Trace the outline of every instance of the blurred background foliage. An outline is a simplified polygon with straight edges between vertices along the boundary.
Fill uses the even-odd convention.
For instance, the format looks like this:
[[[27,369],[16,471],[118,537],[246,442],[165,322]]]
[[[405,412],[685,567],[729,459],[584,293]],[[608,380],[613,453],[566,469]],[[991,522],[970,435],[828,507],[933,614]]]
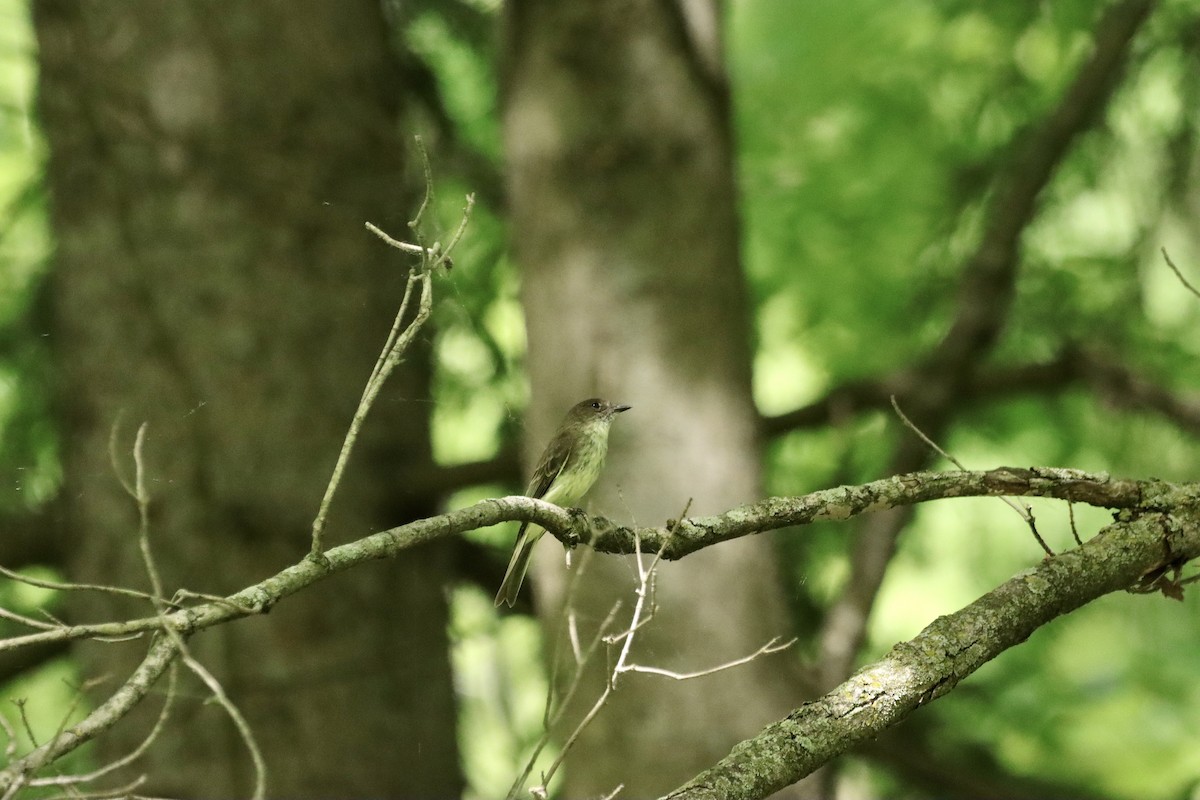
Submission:
[[[948,327],[961,265],[978,240],[992,179],[1023,133],[1052,109],[1089,48],[1097,7],[1093,0],[968,2],[734,0],[727,13],[727,46],[740,174],[744,264],[755,302],[755,398],[766,416],[814,402],[844,381],[887,374],[918,362]],[[1197,130],[1200,126],[1200,1],[1164,1],[1138,41],[1125,81],[1059,170],[1024,236],[1016,303],[993,359],[998,365],[1048,361],[1066,348],[1086,345],[1185,399],[1200,390],[1200,301],[1183,289],[1158,252],[1164,246],[1184,273],[1200,283],[1200,246]],[[1157,597],[1109,596],[1034,635],[920,715],[934,751],[953,763],[976,746],[1014,775],[1050,778],[1095,796],[1142,798],[1200,797],[1200,601],[1192,591],[1180,605]],[[528,391],[522,368],[524,337],[517,272],[506,258],[496,46],[498,3],[484,0],[420,0],[391,6],[397,51],[429,98],[419,125],[433,144],[444,224],[449,228],[468,189],[483,198],[435,307],[435,455],[443,465],[485,460],[513,443]],[[10,515],[46,502],[58,481],[40,305],[49,248],[40,178],[45,150],[31,114],[37,59],[24,0],[0,0],[0,463],[8,476],[0,495]],[[1167,418],[1119,404],[1079,385],[979,402],[963,412],[941,444],[970,468],[1037,465],[1072,467],[1130,477],[1193,481],[1200,454],[1194,437]],[[1043,557],[1019,517],[997,501],[956,500],[922,507],[888,573],[872,622],[867,660]],[[498,618],[485,591],[466,582],[455,590],[454,660],[462,702],[460,737],[473,797],[495,797],[539,732],[546,682],[540,671],[538,626],[529,618]],[[837,426],[792,430],[767,442],[768,493],[789,494],[880,477],[899,430],[884,412],[854,414]],[[845,530],[825,524],[783,545],[802,637],[848,576]],[[61,660],[8,686],[5,696],[36,696],[38,713],[55,720],[72,704],[69,662]],[[863,758],[847,773],[861,795],[923,796],[923,789]],[[1056,551],[1073,545],[1067,510],[1057,503],[1033,504],[1041,530]],[[455,506],[518,488],[499,484],[463,488],[450,499]],[[2,604],[20,610],[54,600],[6,588]],[[1106,522],[1104,513],[1076,508],[1075,525],[1085,538]],[[503,547],[513,531],[490,529],[472,538]]]

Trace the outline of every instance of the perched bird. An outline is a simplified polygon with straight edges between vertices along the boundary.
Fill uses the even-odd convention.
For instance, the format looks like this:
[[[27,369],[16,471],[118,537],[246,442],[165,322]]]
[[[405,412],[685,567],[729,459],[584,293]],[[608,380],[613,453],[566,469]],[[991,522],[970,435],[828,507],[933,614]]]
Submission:
[[[612,404],[596,397],[579,402],[571,408],[540,458],[524,495],[565,507],[573,506],[583,498],[598,478],[603,467],[607,451],[609,430],[616,414],[629,410],[631,406]],[[528,567],[534,546],[545,530],[535,524],[523,523],[518,533],[513,553],[504,578],[495,600],[496,607],[506,602],[510,607],[514,605]]]

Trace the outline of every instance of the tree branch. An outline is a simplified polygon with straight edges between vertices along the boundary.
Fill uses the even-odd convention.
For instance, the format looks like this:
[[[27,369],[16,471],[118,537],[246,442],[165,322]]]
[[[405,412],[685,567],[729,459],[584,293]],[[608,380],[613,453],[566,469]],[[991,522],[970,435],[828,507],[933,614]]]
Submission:
[[[1126,549],[1137,554],[1139,569],[1116,588],[1127,585],[1154,567],[1157,580],[1195,553],[1175,546],[1176,530],[1194,531],[1200,485],[1113,479],[1106,475],[1050,468],[1002,468],[985,472],[918,473],[894,477],[859,486],[845,486],[790,498],[772,498],[718,515],[667,522],[663,527],[630,530],[574,509],[567,510],[534,498],[515,496],[485,500],[470,507],[396,527],[326,551],[322,559],[305,558],[257,584],[229,596],[140,619],[79,626],[63,626],[0,640],[0,652],[34,645],[90,638],[138,635],[166,630],[168,635],[155,637],[145,660],[126,683],[82,721],[0,771],[0,794],[25,779],[34,771],[107,729],[139,702],[178,653],[183,641],[197,631],[244,616],[268,611],[277,602],[333,574],[371,560],[393,556],[425,542],[508,521],[530,521],[542,526],[571,546],[585,541],[606,552],[661,552],[663,558],[680,558],[705,547],[752,533],[799,525],[819,519],[844,520],[856,515],[950,497],[1018,495],[1051,497],[1124,510],[1130,528],[1144,517],[1157,520],[1159,535],[1155,560],[1142,553],[1140,539]],[[1042,564],[1037,570],[1064,563],[1076,570],[1080,552],[1097,552],[1093,542]],[[998,616],[1007,625],[1013,615],[1007,612]]]
[[[883,659],[867,667],[824,696],[797,709],[756,736],[735,746],[726,758],[665,797],[675,800],[747,800],[765,797],[797,781],[858,744],[865,743],[925,704],[951,691],[956,684],[1003,651],[1026,640],[1037,628],[1103,595],[1133,586],[1141,577],[1165,564],[1180,564],[1200,555],[1200,525],[1196,519],[1155,512],[1120,520],[1077,549],[1043,561],[1034,569],[1021,573],[958,612],[938,618],[912,640],[896,645]]]
[[[658,551],[661,547],[664,559],[676,560],[703,548],[747,535],[824,520],[845,520],[861,514],[904,508],[934,499],[975,496],[1027,496],[1050,497],[1107,508],[1135,509],[1160,502],[1156,498],[1173,485],[1154,481],[1113,480],[1110,476],[1066,469],[1005,467],[983,472],[919,472],[891,477],[856,486],[841,486],[796,497],[773,497],[717,515],[685,519],[673,527],[633,529],[613,526],[604,518],[594,517],[590,520],[591,546],[604,553],[631,553],[638,538],[643,548]],[[577,528],[565,535],[548,528],[567,544],[574,544]]]
[[[117,622],[59,627],[0,640],[0,652],[39,643],[132,635],[160,630],[165,624],[185,636],[238,617],[268,612],[277,602],[329,576],[371,560],[392,557],[405,550],[434,540],[510,521],[525,521],[539,524],[571,548],[585,542],[602,552],[632,554],[639,550],[662,552],[663,558],[678,559],[703,548],[747,535],[824,520],[845,520],[854,516],[944,498],[1005,495],[1051,497],[1103,507],[1135,510],[1185,507],[1195,487],[1152,480],[1142,481],[1109,478],[1106,474],[1047,468],[1000,468],[986,472],[916,473],[888,478],[857,486],[844,486],[795,497],[772,497],[719,515],[668,521],[663,527],[626,528],[606,519],[523,496],[488,499],[462,509],[409,523],[327,550],[323,562],[305,558],[266,579],[226,597],[155,616]]]

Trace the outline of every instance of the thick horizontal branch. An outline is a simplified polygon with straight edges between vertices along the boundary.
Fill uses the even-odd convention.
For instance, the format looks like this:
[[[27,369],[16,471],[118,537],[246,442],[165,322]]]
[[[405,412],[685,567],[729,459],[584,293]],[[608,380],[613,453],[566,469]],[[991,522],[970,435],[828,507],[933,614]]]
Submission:
[[[1151,569],[1167,570],[1200,550],[1195,529],[1198,486],[1123,480],[1073,470],[1003,468],[985,472],[913,473],[858,486],[841,487],[792,498],[772,498],[716,516],[669,522],[665,528],[624,529],[575,509],[569,510],[532,498],[517,496],[486,500],[469,507],[387,530],[307,558],[226,598],[146,618],[92,625],[68,626],[0,640],[0,651],[78,639],[148,633],[169,627],[184,637],[237,617],[265,612],[282,599],[331,575],[370,560],[395,556],[404,550],[436,539],[509,521],[524,520],[542,525],[571,546],[586,541],[607,552],[659,549],[669,558],[678,558],[704,547],[751,533],[827,519],[847,519],[857,514],[942,498],[1002,495],[1053,497],[1123,510],[1124,520],[1098,539],[1119,541],[1099,552],[1095,539],[1084,547],[1043,563],[1033,575],[1005,585],[951,619],[964,618],[967,633],[986,623],[986,614],[1000,608],[1006,621],[1017,610],[1016,634],[1003,630],[979,646],[938,647],[932,653],[942,659],[952,655],[949,678],[944,675],[930,688],[908,675],[898,689],[900,698],[865,718],[891,723],[899,713],[939,694],[996,652],[1024,638],[1026,618],[1045,621],[1091,599],[1089,592],[1126,587]],[[80,723],[0,771],[1,790],[101,732],[142,699],[173,658],[175,637],[158,637],[130,681]],[[847,696],[859,702],[880,703],[884,695],[870,696],[866,689],[896,678],[898,666],[928,655],[927,646],[913,646],[911,653],[901,646],[868,682]],[[1098,584],[1092,576],[1072,577],[1083,552],[1085,566],[1116,553],[1098,574],[1110,575]],[[960,632],[940,620],[922,635],[949,639]],[[797,761],[766,780],[790,780],[811,761]],[[1146,544],[1145,519],[1154,520],[1150,530],[1158,534],[1152,546]],[[908,696],[910,684],[926,686],[917,701]],[[1034,596],[1026,598],[1012,586],[1025,586]],[[1080,588],[1068,592],[1064,584],[1076,581]],[[831,694],[826,701],[849,702]],[[1140,531],[1132,540],[1124,532]],[[845,747],[861,741],[851,737]]]
[[[184,636],[240,616],[267,612],[278,601],[330,575],[367,561],[395,556],[401,551],[433,540],[510,521],[528,521],[540,524],[571,547],[584,542],[603,552],[626,553],[662,550],[664,558],[677,559],[697,550],[746,535],[822,520],[843,520],[864,513],[944,498],[1005,495],[1051,497],[1108,508],[1168,508],[1186,500],[1186,489],[1162,482],[1113,479],[1106,475],[1063,469],[1037,468],[1002,468],[985,472],[920,472],[897,476],[857,486],[844,486],[796,497],[774,497],[718,515],[669,522],[665,527],[632,529],[617,526],[606,519],[522,496],[489,499],[459,510],[399,526],[329,550],[317,558],[307,558],[218,602],[207,602],[164,615],[117,622],[63,627],[0,640],[0,652],[39,643],[126,635],[157,630],[167,623]]]
[[[1103,595],[1131,587],[1144,575],[1200,557],[1200,525],[1193,514],[1146,513],[1138,516],[1124,511],[1123,517],[1077,549],[1043,561],[1037,567],[1021,573],[958,612],[937,619],[912,640],[896,645],[882,660],[862,670],[829,693],[798,708],[754,737],[737,745],[727,757],[667,796],[672,800],[746,800],[764,798],[806,776],[835,757],[881,733],[923,705],[949,692],[955,685],[1003,651],[1026,640],[1037,628]]]
[[[1113,479],[1106,474],[1066,469],[1005,467],[983,472],[918,472],[895,476],[860,485],[836,487],[802,496],[769,498],[714,516],[685,519],[664,528],[641,528],[607,527],[608,521],[595,517],[591,545],[600,552],[633,553],[635,537],[643,551],[661,551],[665,559],[677,559],[702,548],[751,534],[824,520],[843,520],[862,514],[939,499],[987,496],[1027,496],[1056,498],[1107,508],[1140,508],[1174,486],[1162,482]]]
[[[575,531],[586,524],[587,515],[523,495],[485,500],[463,509],[405,524],[326,551],[319,557],[308,557],[264,580],[217,601],[206,602],[166,614],[118,622],[68,626],[0,640],[0,652],[39,643],[102,637],[117,637],[159,630],[166,624],[185,636],[237,617],[267,612],[279,601],[329,576],[368,561],[391,557],[405,550],[437,539],[510,521],[532,521],[554,531]]]

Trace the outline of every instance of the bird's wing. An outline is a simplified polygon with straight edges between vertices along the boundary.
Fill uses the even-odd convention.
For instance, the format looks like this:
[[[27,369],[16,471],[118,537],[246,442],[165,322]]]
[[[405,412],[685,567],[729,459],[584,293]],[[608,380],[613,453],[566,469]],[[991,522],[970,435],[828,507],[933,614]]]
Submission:
[[[525,493],[527,497],[540,498],[544,496],[569,462],[572,451],[571,438],[566,436],[556,436],[546,448]]]

